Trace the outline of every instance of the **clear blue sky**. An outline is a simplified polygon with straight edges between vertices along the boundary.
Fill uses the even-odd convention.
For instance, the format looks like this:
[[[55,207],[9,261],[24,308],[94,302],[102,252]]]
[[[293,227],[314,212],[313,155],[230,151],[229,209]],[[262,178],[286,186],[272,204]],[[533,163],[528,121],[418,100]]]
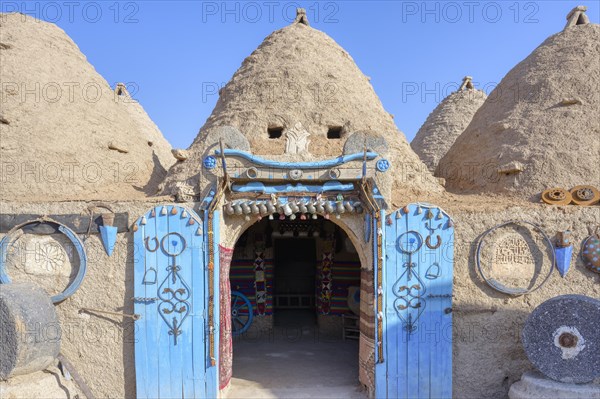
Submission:
[[[250,54],[269,33],[290,23],[298,6],[305,7],[312,26],[326,32],[350,53],[364,73],[368,75],[385,108],[395,116],[396,123],[410,141],[433,108],[468,74],[472,76],[477,85],[489,92],[513,66],[524,58],[548,36],[563,29],[568,11],[578,4],[588,5],[588,14],[593,23],[599,23],[600,1],[307,1],[96,1],[3,1],[1,11],[12,11],[16,8],[25,13],[56,23],[70,35],[97,70],[109,83],[128,82],[131,90],[174,147],[188,147],[216,104],[217,96],[211,93],[215,84],[221,85],[227,82],[246,56]]]

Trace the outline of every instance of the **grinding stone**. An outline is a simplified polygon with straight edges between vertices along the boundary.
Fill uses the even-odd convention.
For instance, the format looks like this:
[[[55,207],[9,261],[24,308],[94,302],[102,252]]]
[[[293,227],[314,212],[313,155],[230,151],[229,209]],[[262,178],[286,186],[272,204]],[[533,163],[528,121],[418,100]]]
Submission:
[[[580,295],[565,295],[553,298],[543,303],[535,309],[526,321],[522,334],[523,345],[526,353],[532,364],[546,376],[557,381],[568,383],[588,383],[600,376],[600,300]]]

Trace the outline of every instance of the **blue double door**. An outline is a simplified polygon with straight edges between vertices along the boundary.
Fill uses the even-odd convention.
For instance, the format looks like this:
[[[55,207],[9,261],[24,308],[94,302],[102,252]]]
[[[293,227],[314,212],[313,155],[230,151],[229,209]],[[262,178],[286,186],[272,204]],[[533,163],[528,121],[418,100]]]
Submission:
[[[447,214],[433,205],[412,204],[404,208],[390,213],[382,212],[375,226],[378,230],[375,252],[379,251],[379,259],[375,261],[377,318],[376,323],[376,398],[452,398],[452,300],[454,233],[453,222]]]
[[[161,205],[151,209],[134,223],[134,310],[140,317],[135,323],[135,365],[137,398],[217,398],[218,364],[218,313],[218,234],[208,221],[201,218],[193,211],[179,206]]]

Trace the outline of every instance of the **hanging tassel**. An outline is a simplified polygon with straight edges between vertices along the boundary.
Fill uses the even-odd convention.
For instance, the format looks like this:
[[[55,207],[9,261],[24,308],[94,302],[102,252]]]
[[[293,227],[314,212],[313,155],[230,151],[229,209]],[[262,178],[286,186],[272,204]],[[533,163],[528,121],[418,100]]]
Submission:
[[[196,232],[196,235],[200,235],[198,236],[202,235],[202,226],[199,226]]]
[[[436,219],[437,220],[441,220],[443,217],[441,209],[438,209],[438,213]]]
[[[432,211],[430,210],[432,209],[428,209],[428,210],[426,214],[426,218],[432,220],[434,216]]]
[[[420,205],[417,207],[416,214],[418,215],[422,214],[422,209]]]
[[[404,214],[408,214],[409,212],[409,207],[408,205],[404,207],[403,210]]]
[[[136,224],[134,224],[132,230],[134,231],[132,232],[137,232],[138,230],[138,225]]]
[[[454,223],[453,223],[452,219],[449,219],[448,224],[448,228],[450,228],[454,227]]]
[[[181,216],[183,218],[188,218],[188,214],[186,210],[184,209]]]
[[[398,219],[400,219],[402,216],[401,212],[399,209],[395,214],[395,218]]]
[[[151,217],[156,217],[156,211],[154,207],[151,212]]]
[[[140,221],[140,225],[146,225],[147,223],[146,217],[144,216],[143,215]]]
[[[392,219],[391,215],[386,218],[386,223],[388,226],[392,225],[393,222]]]
[[[190,224],[188,225],[193,225],[195,224],[195,220],[192,218],[190,218],[188,223]]]
[[[167,210],[166,206],[163,206],[160,213],[162,215],[167,215]]]
[[[178,211],[177,207],[174,206],[171,211],[172,216],[173,215],[177,215],[178,213]]]

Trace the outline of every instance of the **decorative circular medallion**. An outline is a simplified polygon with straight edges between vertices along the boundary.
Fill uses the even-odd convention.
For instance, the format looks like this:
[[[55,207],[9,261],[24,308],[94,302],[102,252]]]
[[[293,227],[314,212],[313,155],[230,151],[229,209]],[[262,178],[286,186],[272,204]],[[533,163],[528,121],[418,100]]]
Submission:
[[[187,245],[184,237],[180,233],[174,232],[170,232],[164,236],[161,240],[161,247],[164,252],[165,253],[170,256],[177,256],[181,254],[185,249]]]
[[[592,186],[583,185],[574,187],[571,191],[572,198],[572,202],[578,205],[584,206],[593,205],[599,201],[600,201],[600,192],[596,188]]]
[[[551,188],[546,190],[542,194],[542,199],[544,203],[551,205],[568,205],[572,200],[572,196],[570,192],[564,189],[560,188]]]
[[[289,174],[290,179],[295,180],[299,180],[303,175],[303,174],[302,170],[296,169],[294,169],[290,171]]]
[[[210,156],[210,155],[204,158],[203,164],[205,168],[210,170],[215,168],[217,164],[216,158],[214,156]]]
[[[329,170],[328,174],[331,179],[336,179],[340,177],[341,173],[340,169],[337,168],[333,168]]]
[[[530,222],[513,220],[494,226],[481,235],[477,246],[475,260],[478,271],[485,282],[492,288],[505,294],[516,296],[530,293],[538,289],[548,281],[554,269],[556,262],[556,257],[553,243],[540,226]]]
[[[79,267],[76,275],[62,292],[51,297],[52,302],[56,304],[61,302],[73,294],[79,287],[83,281],[87,268],[87,256],[84,248],[84,244],[74,232],[66,226],[53,220],[43,219],[37,219],[23,223],[12,228],[4,237],[0,242],[0,248],[6,249],[10,248],[23,234],[22,230],[25,226],[46,224],[52,226],[58,234],[64,234],[68,239],[76,250],[79,260]],[[38,241],[39,250],[36,250],[36,256],[41,262],[40,266],[44,267],[46,272],[50,273],[54,272],[61,267],[68,257],[63,247],[56,244],[48,242],[44,246]],[[7,255],[3,254],[0,258],[0,284],[11,284],[11,280],[7,273],[6,268]]]
[[[377,161],[376,166],[377,170],[381,172],[385,172],[389,169],[390,165],[390,162],[386,159],[381,159]]]
[[[246,176],[251,179],[256,179],[258,176],[258,169],[254,167],[251,167],[246,170]]]

